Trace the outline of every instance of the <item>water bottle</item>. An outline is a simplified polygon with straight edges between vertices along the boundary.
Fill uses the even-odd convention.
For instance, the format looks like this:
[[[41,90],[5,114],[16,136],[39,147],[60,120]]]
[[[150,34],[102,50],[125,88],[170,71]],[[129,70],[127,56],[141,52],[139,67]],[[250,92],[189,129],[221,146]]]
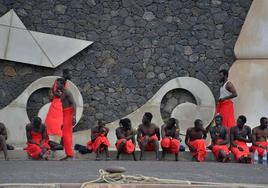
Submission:
[[[263,152],[262,164],[265,164],[266,166],[267,162],[267,151],[266,148]]]
[[[259,158],[257,148],[254,152],[254,164],[258,164]]]

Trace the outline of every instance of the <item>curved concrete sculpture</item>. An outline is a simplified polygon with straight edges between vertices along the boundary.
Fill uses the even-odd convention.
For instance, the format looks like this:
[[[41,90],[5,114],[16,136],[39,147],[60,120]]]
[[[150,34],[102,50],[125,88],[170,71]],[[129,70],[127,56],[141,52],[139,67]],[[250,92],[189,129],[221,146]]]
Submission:
[[[152,122],[160,126],[164,123],[161,116],[160,108],[161,102],[163,98],[168,92],[172,90],[181,88],[186,90],[190,92],[195,98],[197,104],[187,103],[183,103],[178,105],[172,112],[172,116],[179,119],[180,123],[181,133],[185,133],[187,128],[193,125],[194,119],[198,118],[204,121],[205,126],[209,124],[213,119],[215,111],[215,102],[214,97],[211,91],[204,83],[197,79],[189,77],[179,77],[171,80],[161,87],[158,91],[150,100],[137,110],[130,114],[125,117],[131,119],[133,128],[137,128],[141,121],[143,114],[148,111],[153,114],[153,120]],[[89,130],[74,132],[74,143],[85,144],[90,138],[90,132]],[[111,143],[111,147],[114,147],[116,140],[115,134],[115,130],[118,126],[119,120],[113,122],[106,125],[110,130],[109,136],[108,136]],[[187,112],[184,115],[183,112]]]
[[[44,88],[51,88],[54,82],[58,77],[54,76],[46,76],[48,77],[43,77],[35,81],[31,84],[12,102],[7,106],[0,111],[0,121],[5,124],[8,132],[8,139],[9,143],[18,145],[25,144],[26,141],[25,126],[29,121],[26,109],[28,100],[32,93],[39,89]],[[69,82],[69,87],[71,92],[75,98],[77,102],[76,117],[77,122],[80,120],[83,112],[83,101],[82,96],[80,92],[76,86],[71,82]],[[40,114],[46,114],[41,112]]]
[[[229,78],[234,84],[238,93],[238,97],[234,99],[235,107],[235,113],[236,117],[242,114],[248,118],[247,124],[253,128],[259,124],[259,119],[263,116],[268,116],[267,111],[268,91],[266,87],[268,76],[267,74],[268,70],[268,0],[254,0],[249,11],[235,46],[235,54],[238,59],[232,66],[229,74]]]

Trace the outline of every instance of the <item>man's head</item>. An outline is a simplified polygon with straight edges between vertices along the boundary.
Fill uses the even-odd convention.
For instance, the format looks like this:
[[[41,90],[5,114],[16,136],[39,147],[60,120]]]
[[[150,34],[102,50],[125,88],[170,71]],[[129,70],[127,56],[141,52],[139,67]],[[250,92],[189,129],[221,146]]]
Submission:
[[[100,120],[98,120],[97,124],[99,125],[97,126],[104,127],[105,125],[104,121]]]
[[[131,128],[132,128],[130,119],[126,118],[122,119],[121,119],[119,123],[123,128],[125,130],[131,130]]]
[[[262,129],[266,129],[268,126],[268,119],[266,117],[262,117],[260,120],[260,125]]]
[[[215,122],[216,126],[219,125],[217,126],[222,125],[222,121],[223,119],[221,115],[216,115],[214,119],[215,119]]]
[[[196,119],[194,123],[194,125],[195,129],[199,131],[202,130],[203,130],[203,124],[202,120],[198,119]]]
[[[71,71],[68,69],[63,69],[62,76],[65,80],[66,81],[67,80],[71,80]]]
[[[39,128],[41,125],[42,121],[40,117],[34,116],[36,117],[33,117],[32,121],[32,125],[37,128]]]
[[[56,82],[57,82],[57,89],[61,90],[62,91],[64,89],[65,81],[63,78],[58,78]]]
[[[151,123],[151,121],[153,117],[153,115],[149,112],[145,112],[144,117],[143,115],[142,123],[146,125]]]
[[[237,126],[241,128],[244,126],[247,121],[246,117],[244,115],[240,115],[237,120]]]
[[[178,122],[178,120],[174,118],[169,118],[167,122],[167,127],[170,127],[177,126]]]
[[[221,82],[225,82],[223,81],[227,80],[229,72],[228,74],[228,70],[224,69],[223,69],[219,71],[219,81]]]

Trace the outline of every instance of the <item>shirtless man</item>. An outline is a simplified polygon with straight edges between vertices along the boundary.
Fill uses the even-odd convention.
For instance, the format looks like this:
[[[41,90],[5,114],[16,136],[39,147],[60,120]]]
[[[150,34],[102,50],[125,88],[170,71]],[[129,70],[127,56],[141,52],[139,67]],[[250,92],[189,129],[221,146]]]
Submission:
[[[192,152],[193,158],[200,162],[203,162],[205,159],[207,153],[206,150],[206,144],[205,140],[207,136],[206,133],[207,133],[205,129],[203,127],[203,123],[200,119],[196,119],[194,123],[194,127],[188,128],[186,133],[185,142],[186,144],[189,148],[190,152]]]
[[[245,116],[242,115],[238,117],[237,121],[237,125],[231,128],[230,132],[230,136],[231,150],[235,157],[238,162],[243,163],[251,163],[251,158],[249,149],[246,143],[250,143],[251,141],[251,129],[249,126],[245,125],[246,121],[247,121]]]
[[[50,147],[48,144],[48,137],[46,132],[46,128],[42,122],[41,118],[37,117],[34,117],[31,123],[27,124],[26,126],[27,146],[28,147],[24,148],[28,154],[29,157],[36,160],[45,159],[43,160],[48,160],[48,158]]]
[[[137,132],[137,139],[139,146],[141,150],[140,156],[140,160],[143,160],[144,152],[147,151],[155,151],[156,159],[157,160],[159,160],[159,145],[158,141],[160,140],[160,133],[159,129],[155,124],[151,123],[153,116],[150,112],[146,112],[143,117],[142,122],[143,123],[139,125]]]
[[[63,126],[62,131],[63,139],[63,143],[66,155],[67,156],[60,160],[72,160],[74,156],[74,154],[72,142],[72,134],[73,124],[75,124],[76,110],[76,105],[72,95],[68,88],[65,88],[65,80],[62,78],[58,79],[57,80],[57,81],[62,91],[61,99],[63,112]]]
[[[166,153],[170,153],[175,154],[175,161],[178,161],[178,156],[180,145],[181,140],[179,136],[180,131],[179,128],[178,124],[178,120],[174,118],[169,118],[166,124],[162,125],[161,130],[161,134],[162,138],[161,142],[162,152],[162,159],[165,160],[165,157]]]
[[[260,126],[255,127],[252,131],[252,145],[251,150],[254,152],[256,150],[258,151],[259,157],[263,158],[263,154],[264,150],[268,151],[268,140],[267,142],[268,134],[268,119],[266,117],[262,117],[260,120]]]
[[[222,124],[222,117],[221,115],[217,115],[216,117],[215,115],[215,126],[211,127],[210,132],[212,143],[210,147],[217,160],[220,162],[228,162],[230,159],[230,153],[228,148],[229,138],[228,133],[228,129],[224,126]]]
[[[119,160],[120,155],[122,152],[125,153],[132,154],[134,160],[136,161],[135,150],[135,132],[132,128],[130,119],[126,118],[125,119],[121,119],[119,123],[120,126],[116,129],[116,136],[118,140],[117,140],[116,144],[115,144],[118,151],[117,154],[116,159]]]
[[[6,142],[7,138],[7,133],[5,125],[2,123],[0,123],[0,151],[3,150],[4,154],[5,160],[8,160],[7,146]]]
[[[108,149],[109,146],[110,148],[110,143],[107,137],[109,130],[101,120],[99,120],[97,126],[93,127],[91,131],[91,141],[88,142],[87,145],[88,150],[92,151],[96,153],[96,161],[102,160],[100,158],[100,153],[104,151],[106,155],[106,161],[111,160]]]

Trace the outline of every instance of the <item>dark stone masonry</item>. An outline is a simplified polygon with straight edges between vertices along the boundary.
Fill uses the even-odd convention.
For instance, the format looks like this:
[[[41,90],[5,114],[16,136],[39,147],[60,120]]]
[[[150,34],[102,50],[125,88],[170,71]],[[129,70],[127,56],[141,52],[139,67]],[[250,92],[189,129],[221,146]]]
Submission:
[[[73,70],[73,81],[81,91],[84,101],[84,115],[76,130],[89,128],[95,124],[96,119],[103,119],[107,122],[111,122],[128,114],[147,102],[161,86],[171,79],[181,76],[189,76],[197,78],[207,84],[217,99],[219,87],[217,76],[219,69],[230,67],[235,60],[233,49],[252,0],[109,0],[0,0],[0,16],[5,14],[9,9],[13,8],[29,30],[93,41],[93,44],[55,69],[47,68],[0,60],[0,108],[4,107],[17,97],[31,83],[41,77],[51,75],[61,75],[62,69],[69,68]],[[42,105],[48,102],[47,95],[47,89],[41,89],[33,94],[28,101],[28,112],[30,117],[36,114]],[[172,101],[181,102],[182,100],[169,95],[164,100],[175,106]],[[162,109],[171,110],[163,104]],[[186,91],[189,101],[193,100]],[[161,113],[166,117],[168,112]]]

